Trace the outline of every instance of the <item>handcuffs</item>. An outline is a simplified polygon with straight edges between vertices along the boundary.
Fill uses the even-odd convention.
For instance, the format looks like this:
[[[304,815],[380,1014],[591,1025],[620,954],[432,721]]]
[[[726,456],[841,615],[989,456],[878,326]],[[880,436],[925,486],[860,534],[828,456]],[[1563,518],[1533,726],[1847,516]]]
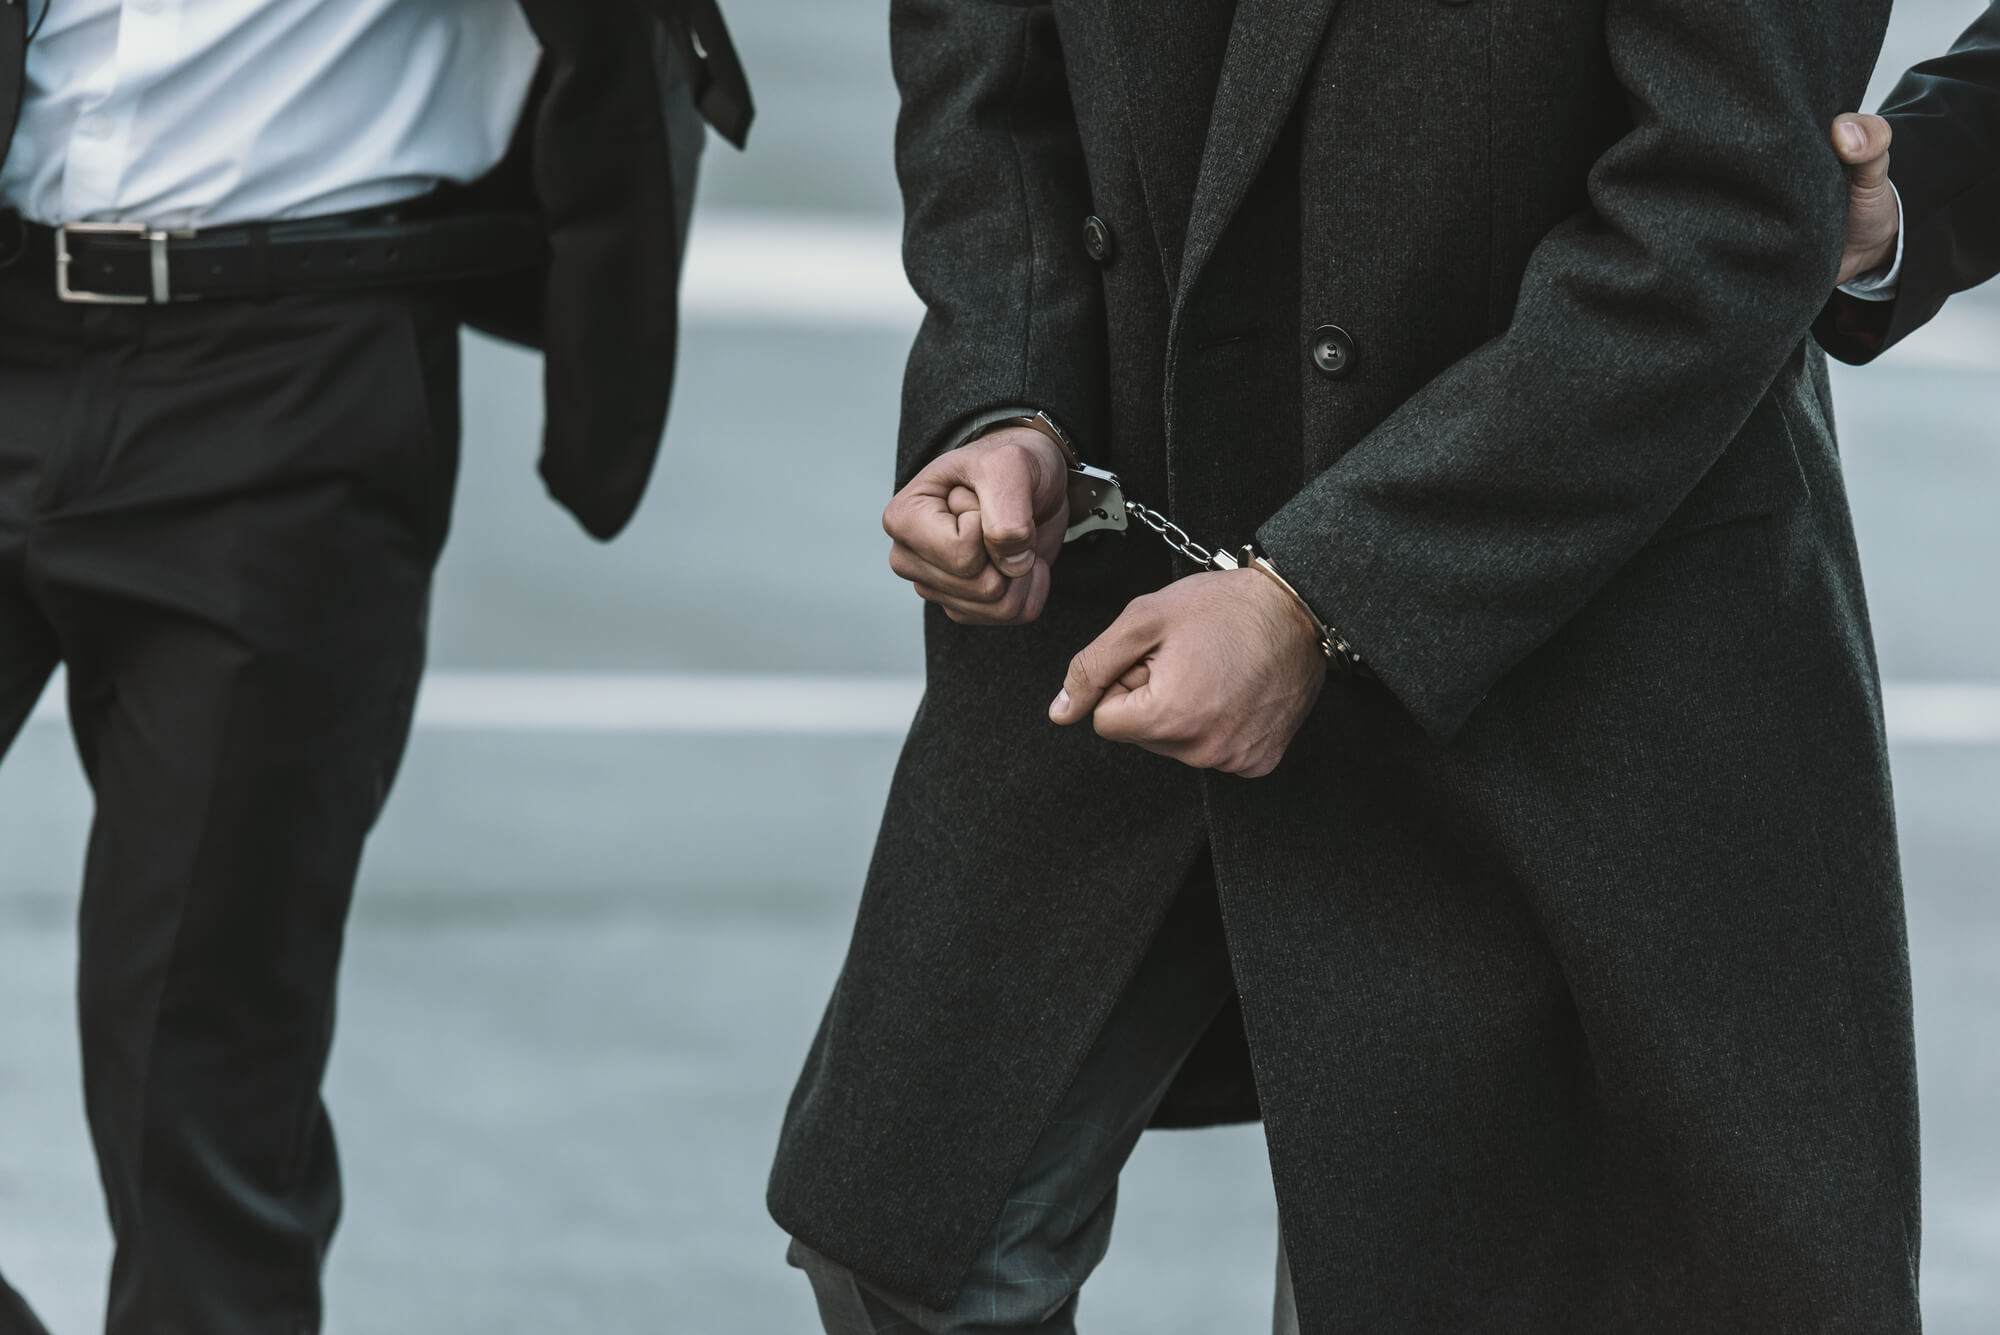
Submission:
[[[985,428],[1018,427],[1038,432],[1054,443],[1068,464],[1068,497],[1070,522],[1065,532],[1065,544],[1096,531],[1127,532],[1132,517],[1160,536],[1173,549],[1207,571],[1255,569],[1279,585],[1313,627],[1319,648],[1331,666],[1348,673],[1366,674],[1366,664],[1332,624],[1322,620],[1300,592],[1280,572],[1272,561],[1247,543],[1236,554],[1224,549],[1211,550],[1196,543],[1175,522],[1124,495],[1119,478],[1114,473],[1082,463],[1066,434],[1045,412],[996,420]]]

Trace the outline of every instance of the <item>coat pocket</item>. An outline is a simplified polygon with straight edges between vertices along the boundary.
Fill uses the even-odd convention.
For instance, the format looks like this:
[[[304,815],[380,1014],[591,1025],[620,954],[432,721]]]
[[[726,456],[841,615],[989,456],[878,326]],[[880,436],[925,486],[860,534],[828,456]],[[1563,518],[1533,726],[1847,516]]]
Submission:
[[[1810,496],[1788,420],[1779,402],[1783,383],[1766,393],[1737,437],[1651,540],[1653,544],[1733,521],[1786,512]]]

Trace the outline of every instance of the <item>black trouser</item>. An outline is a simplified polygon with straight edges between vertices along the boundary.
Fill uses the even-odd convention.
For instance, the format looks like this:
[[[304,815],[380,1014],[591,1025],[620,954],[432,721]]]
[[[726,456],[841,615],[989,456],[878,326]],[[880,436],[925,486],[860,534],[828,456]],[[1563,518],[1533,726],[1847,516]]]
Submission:
[[[318,1094],[332,1032],[336,975],[356,862],[402,753],[422,661],[429,580],[447,525],[458,437],[456,324],[441,302],[406,292],[142,308],[61,305],[40,271],[0,272],[0,749],[10,744],[58,661],[67,665],[73,734],[96,798],[81,908],[79,1000],[86,1104],[116,1242],[107,1324],[113,1335],[298,1335],[320,1327],[319,1274],[341,1205],[334,1141]],[[39,1329],[0,1283],[0,1333]]]

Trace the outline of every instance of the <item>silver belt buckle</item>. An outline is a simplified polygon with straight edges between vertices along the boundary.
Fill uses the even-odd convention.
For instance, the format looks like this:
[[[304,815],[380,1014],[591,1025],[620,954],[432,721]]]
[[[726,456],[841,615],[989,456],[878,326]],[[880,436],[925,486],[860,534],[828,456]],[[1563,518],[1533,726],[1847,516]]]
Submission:
[[[170,236],[187,234],[152,228],[142,223],[64,223],[55,228],[56,260],[56,293],[60,301],[76,304],[131,305],[164,304],[173,300],[170,284],[167,246]],[[68,239],[73,235],[108,235],[140,238],[148,243],[151,263],[151,295],[119,295],[98,293],[73,287],[70,282],[71,257]]]

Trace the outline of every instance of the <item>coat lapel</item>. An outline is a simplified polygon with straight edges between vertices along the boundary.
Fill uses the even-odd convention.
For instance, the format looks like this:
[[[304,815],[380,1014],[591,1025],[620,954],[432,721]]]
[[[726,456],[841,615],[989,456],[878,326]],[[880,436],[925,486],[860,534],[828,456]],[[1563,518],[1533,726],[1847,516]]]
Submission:
[[[1326,25],[1338,0],[1239,0],[1210,122],[1195,190],[1175,303],[1178,313],[1261,168],[1291,112],[1305,75],[1317,54]]]
[[[1177,286],[1192,201],[1235,7],[1235,0],[1122,0],[1106,9],[1103,33],[1116,62],[1137,169],[1168,292]]]

